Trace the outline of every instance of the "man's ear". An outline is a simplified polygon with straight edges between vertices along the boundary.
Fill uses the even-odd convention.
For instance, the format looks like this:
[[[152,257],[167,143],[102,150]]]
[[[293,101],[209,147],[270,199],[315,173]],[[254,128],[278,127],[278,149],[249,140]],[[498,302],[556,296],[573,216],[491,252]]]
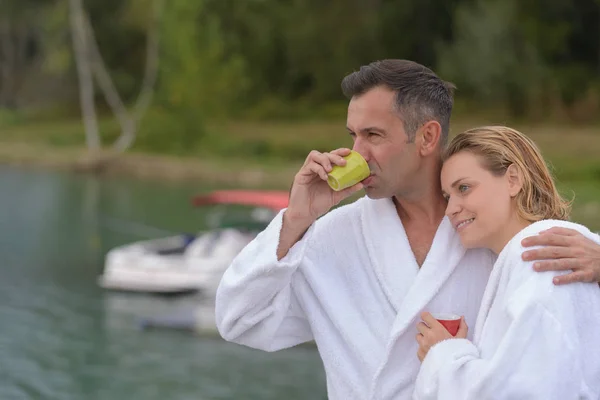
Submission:
[[[439,150],[439,146],[441,138],[441,131],[442,133],[441,125],[436,121],[427,121],[417,132],[417,142],[421,155],[426,156],[430,155],[434,152]]]
[[[514,164],[512,164],[507,168],[506,175],[509,191],[510,197],[515,197],[519,193],[523,187],[523,176],[522,171]]]

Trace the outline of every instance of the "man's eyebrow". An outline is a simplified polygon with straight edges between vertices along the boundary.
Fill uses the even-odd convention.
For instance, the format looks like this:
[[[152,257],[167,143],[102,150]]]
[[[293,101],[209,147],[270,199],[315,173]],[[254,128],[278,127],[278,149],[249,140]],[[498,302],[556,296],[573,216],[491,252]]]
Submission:
[[[368,127],[360,129],[359,131],[362,132],[377,131],[375,132],[385,133],[385,131],[384,129],[373,126],[369,127]],[[348,127],[345,128],[351,133],[354,133],[354,131]]]

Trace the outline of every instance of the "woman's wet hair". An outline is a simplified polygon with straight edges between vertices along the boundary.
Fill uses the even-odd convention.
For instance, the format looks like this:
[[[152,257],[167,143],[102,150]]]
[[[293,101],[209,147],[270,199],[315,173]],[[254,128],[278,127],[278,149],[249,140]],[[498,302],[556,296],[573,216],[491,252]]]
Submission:
[[[441,158],[444,162],[457,153],[467,151],[477,156],[485,169],[489,171],[496,176],[503,176],[511,164],[517,168],[522,178],[522,188],[516,197],[518,215],[525,221],[534,222],[545,219],[567,220],[570,214],[571,202],[566,200],[559,194],[550,171],[543,158],[541,152],[532,140],[522,133],[514,129],[502,126],[485,126],[468,130],[457,135],[444,150]]]

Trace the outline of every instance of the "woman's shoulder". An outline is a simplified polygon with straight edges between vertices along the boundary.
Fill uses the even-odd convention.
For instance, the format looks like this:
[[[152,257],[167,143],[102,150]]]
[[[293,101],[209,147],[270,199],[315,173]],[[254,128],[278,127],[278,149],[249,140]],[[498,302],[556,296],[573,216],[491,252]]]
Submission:
[[[522,240],[528,237],[537,235],[552,228],[557,227],[572,229],[594,240],[598,240],[598,236],[590,231],[588,228],[580,224],[568,221],[558,220],[542,220],[531,224],[523,229],[512,238],[507,244],[498,257],[498,261],[509,262],[513,265],[517,263],[526,264],[532,264],[532,262],[528,262],[522,261],[521,254],[525,251],[542,247],[542,246],[523,247]]]
[[[548,230],[555,227],[566,228],[577,231],[585,236],[594,240],[597,240],[598,236],[583,225],[574,222],[561,220],[553,220],[549,219],[535,222],[526,227],[513,237],[509,243],[511,247],[523,248],[520,241],[527,237],[537,235],[544,231]]]
[[[538,272],[533,269],[533,265],[534,261],[524,261],[521,254],[527,250],[541,247],[543,246],[529,247],[525,248],[521,243],[524,238],[539,234],[543,231],[556,227],[567,228],[572,229],[590,238],[594,238],[595,234],[583,225],[568,221],[554,220],[544,220],[533,223],[518,233],[507,245],[500,255],[497,262],[504,272],[510,274],[507,276],[510,286],[515,290],[526,287],[527,296],[534,297],[541,297],[536,301],[541,301],[554,291],[554,285],[552,282],[552,278],[560,274],[564,274],[566,271],[556,271]]]

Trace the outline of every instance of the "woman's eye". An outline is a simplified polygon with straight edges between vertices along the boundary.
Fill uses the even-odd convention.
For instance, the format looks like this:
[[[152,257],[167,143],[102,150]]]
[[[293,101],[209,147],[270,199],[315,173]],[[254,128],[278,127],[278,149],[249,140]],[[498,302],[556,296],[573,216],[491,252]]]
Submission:
[[[458,186],[458,189],[460,193],[463,193],[468,190],[469,186],[465,184],[462,184]]]

